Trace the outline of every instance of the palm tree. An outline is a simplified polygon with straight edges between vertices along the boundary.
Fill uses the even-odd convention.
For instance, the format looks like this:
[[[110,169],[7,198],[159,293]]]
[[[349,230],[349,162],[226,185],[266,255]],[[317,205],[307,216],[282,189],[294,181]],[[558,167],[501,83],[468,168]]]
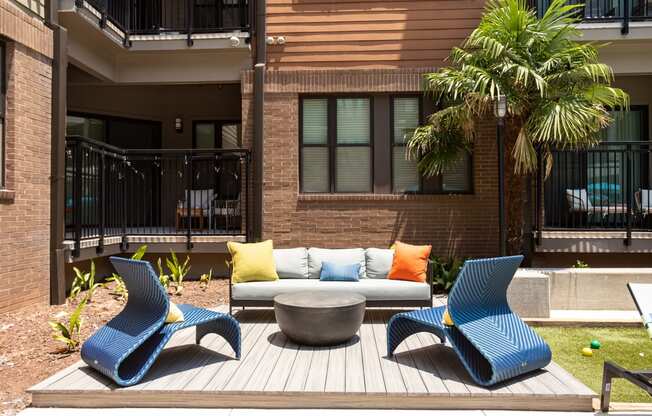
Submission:
[[[551,172],[553,148],[586,148],[599,143],[601,130],[612,122],[608,109],[628,107],[629,96],[623,91],[610,85],[614,77],[611,67],[599,62],[597,45],[575,41],[582,35],[575,26],[578,5],[568,5],[565,0],[553,0],[543,16],[537,19],[536,11],[528,8],[525,0],[489,0],[479,25],[460,46],[453,49],[449,58],[451,65],[425,76],[425,88],[440,109],[428,117],[426,124],[417,128],[408,142],[408,157],[418,160],[419,169],[426,176],[437,175],[460,158],[461,153],[470,150],[475,137],[475,123],[491,115],[496,97],[504,95],[507,101],[507,123],[505,143],[508,152],[506,198],[509,209],[508,229],[511,251],[518,249],[521,241],[523,176],[536,172],[539,157],[543,158],[546,173]]]

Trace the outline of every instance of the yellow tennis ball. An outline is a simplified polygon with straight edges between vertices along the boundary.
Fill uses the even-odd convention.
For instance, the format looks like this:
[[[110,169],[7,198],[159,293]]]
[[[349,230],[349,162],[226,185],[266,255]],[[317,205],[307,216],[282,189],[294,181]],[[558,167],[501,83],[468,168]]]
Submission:
[[[593,355],[593,351],[591,348],[587,347],[584,347],[581,352],[583,356],[590,357],[594,356]]]
[[[450,315],[448,311],[446,310],[443,315],[443,324],[447,326],[454,326],[454,324]]]

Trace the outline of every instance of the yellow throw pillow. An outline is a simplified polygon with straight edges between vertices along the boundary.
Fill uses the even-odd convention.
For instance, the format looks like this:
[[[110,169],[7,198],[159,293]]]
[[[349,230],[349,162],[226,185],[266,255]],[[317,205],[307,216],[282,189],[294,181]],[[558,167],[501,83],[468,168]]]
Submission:
[[[447,309],[444,312],[443,316],[442,323],[447,326],[454,326],[454,322],[453,322],[451,317]]]
[[[232,274],[231,278],[233,283],[239,283],[255,281],[271,281],[278,280],[275,263],[273,255],[273,243],[271,239],[260,243],[246,243],[228,242],[227,246],[232,258]]]
[[[177,305],[171,302],[169,304],[169,310],[167,316],[165,320],[165,323],[173,323],[180,322],[184,321],[184,317],[183,312],[179,309]]]

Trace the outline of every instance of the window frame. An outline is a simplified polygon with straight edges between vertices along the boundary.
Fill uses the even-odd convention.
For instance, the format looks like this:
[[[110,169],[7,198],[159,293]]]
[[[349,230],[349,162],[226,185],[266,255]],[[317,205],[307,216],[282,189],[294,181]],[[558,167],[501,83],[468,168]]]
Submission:
[[[7,44],[4,39],[0,39],[0,59],[1,63],[0,68],[0,118],[1,122],[0,131],[0,189],[6,189],[6,162],[7,158],[6,153],[7,148],[6,143],[6,97],[8,77],[7,76],[7,52],[6,54]]]
[[[299,99],[299,138],[298,142],[299,150],[299,192],[305,194],[317,194],[321,193],[336,194],[374,194],[374,100],[372,95],[366,94],[336,94],[334,95],[302,95]],[[369,141],[366,145],[361,143],[337,144],[337,99],[357,99],[367,99],[369,103]],[[369,162],[370,166],[369,177],[369,191],[337,191],[337,169],[336,154],[338,148],[349,148],[361,147],[369,149]],[[303,180],[303,158],[304,147],[325,148],[328,150],[328,186],[329,190],[326,192],[314,191],[305,191]],[[303,122],[304,100],[319,100],[324,98],[327,102],[326,135],[326,144],[304,144],[303,139]]]
[[[444,174],[427,178],[418,171],[419,183],[419,192],[399,192],[395,191],[393,151],[395,147],[405,147],[405,144],[396,143],[394,128],[394,103],[397,98],[417,98],[419,111],[418,118],[419,125],[423,124],[426,118],[425,111],[431,110],[427,106],[422,93],[407,93],[361,93],[339,94],[299,94],[298,129],[298,143],[299,161],[298,165],[299,185],[299,194],[343,194],[400,195],[475,195],[474,160],[474,150],[468,151],[468,189],[463,191],[444,191]],[[336,152],[338,147],[368,147],[370,151],[370,178],[369,191],[357,191],[353,192],[337,191],[336,186]],[[368,144],[353,144],[337,145],[337,99],[364,98],[369,100],[370,109],[369,122],[370,140]],[[304,191],[303,163],[304,156],[304,148],[328,148],[328,191]],[[303,144],[304,128],[303,124],[304,106],[304,100],[322,99],[327,101],[326,144]],[[389,176],[389,189],[376,192],[377,185],[375,166],[378,151],[382,154],[381,158],[387,162],[390,169]],[[388,137],[379,141],[383,148],[378,148],[376,133],[375,117],[388,113],[386,126],[389,130]],[[378,102],[386,110],[380,111],[376,106]]]

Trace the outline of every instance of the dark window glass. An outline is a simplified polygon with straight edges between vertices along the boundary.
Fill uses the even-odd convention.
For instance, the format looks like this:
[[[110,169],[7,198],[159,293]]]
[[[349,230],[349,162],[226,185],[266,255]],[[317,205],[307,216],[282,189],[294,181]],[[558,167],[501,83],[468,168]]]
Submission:
[[[339,192],[344,193],[371,192],[372,162],[371,113],[371,100],[367,98],[306,98],[302,100],[301,119],[301,192]]]

